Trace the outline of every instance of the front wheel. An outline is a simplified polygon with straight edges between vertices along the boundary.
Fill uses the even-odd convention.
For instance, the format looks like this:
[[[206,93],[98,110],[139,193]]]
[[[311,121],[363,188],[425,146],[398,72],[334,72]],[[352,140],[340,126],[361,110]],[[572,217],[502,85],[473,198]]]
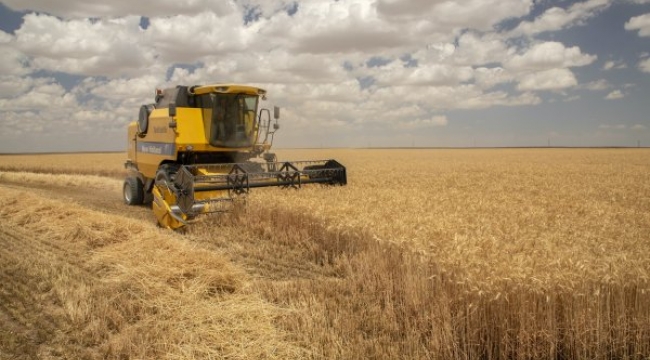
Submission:
[[[125,179],[123,187],[123,192],[124,202],[128,205],[140,205],[144,203],[144,192],[143,183],[136,177],[129,177]]]

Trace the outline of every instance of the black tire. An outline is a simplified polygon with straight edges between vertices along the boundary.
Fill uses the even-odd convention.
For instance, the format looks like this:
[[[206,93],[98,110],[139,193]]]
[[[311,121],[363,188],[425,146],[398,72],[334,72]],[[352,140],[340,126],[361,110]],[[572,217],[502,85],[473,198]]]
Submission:
[[[144,193],[143,184],[138,177],[129,177],[125,179],[123,187],[123,192],[124,202],[128,205],[140,205],[144,203]]]

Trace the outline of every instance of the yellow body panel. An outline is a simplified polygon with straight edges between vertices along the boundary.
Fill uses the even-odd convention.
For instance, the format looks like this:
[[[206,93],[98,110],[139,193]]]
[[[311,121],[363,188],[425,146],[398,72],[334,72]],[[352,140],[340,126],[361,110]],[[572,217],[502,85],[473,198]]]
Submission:
[[[177,128],[175,141],[177,145],[190,145],[194,147],[209,145],[208,140],[206,136],[207,128],[209,125],[209,121],[204,122],[203,119],[202,109],[190,108],[178,108],[177,113]]]
[[[236,118],[221,112],[213,117],[213,111],[223,109],[212,102],[217,98],[207,94],[215,94],[223,99],[223,94],[242,94],[264,98],[266,91],[257,87],[234,84],[212,84],[208,85],[161,90],[157,94],[156,102],[161,107],[150,110],[143,106],[140,111],[142,117],[145,109],[149,111],[147,122],[146,131],[139,132],[139,121],[131,122],[128,126],[127,167],[131,173],[129,176],[138,176],[146,191],[153,195],[152,209],[162,227],[173,229],[181,228],[197,214],[215,211],[214,204],[231,204],[234,195],[227,190],[201,191],[195,193],[193,198],[196,202],[188,214],[181,211],[178,205],[176,195],[163,183],[157,184],[152,183],[163,164],[194,164],[195,159],[234,159],[255,156],[270,148],[271,144],[258,144],[257,101],[252,111],[242,110]],[[249,109],[246,98],[231,97],[238,109]],[[224,138],[224,128],[228,126],[234,126],[226,129],[228,135],[237,131],[242,137]],[[176,96],[181,96],[178,91],[187,91],[188,100],[177,100]],[[177,103],[185,106],[175,106],[176,113],[174,117],[170,117],[170,106]],[[232,147],[220,147],[211,145],[211,139],[214,144],[227,144]],[[202,168],[201,173],[208,176],[213,174]],[[164,170],[169,173],[169,167]],[[214,104],[209,106],[203,104]]]
[[[210,119],[212,113],[210,109],[191,108],[177,108],[176,123],[176,129],[172,129],[169,125],[172,120],[167,108],[153,110],[150,115],[148,128],[146,134],[137,134],[137,122],[132,122],[128,129],[128,155],[130,160],[136,164],[140,173],[147,178],[154,178],[160,164],[166,161],[176,161],[179,151],[185,151],[191,148],[193,152],[217,152],[250,151],[253,147],[235,148],[213,147],[209,142],[210,122],[203,119]],[[257,129],[254,125],[254,118],[249,114],[245,114],[245,125],[247,133],[255,130],[253,142],[257,142]]]

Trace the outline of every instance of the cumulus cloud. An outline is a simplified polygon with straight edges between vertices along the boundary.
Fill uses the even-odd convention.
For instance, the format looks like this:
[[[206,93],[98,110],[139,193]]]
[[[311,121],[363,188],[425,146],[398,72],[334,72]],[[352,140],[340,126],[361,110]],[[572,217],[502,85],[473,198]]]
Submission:
[[[0,44],[4,44],[9,43],[12,39],[13,37],[9,34],[1,30],[0,31]]]
[[[50,71],[84,75],[131,75],[151,64],[154,59],[153,53],[145,47],[138,46],[145,42],[139,39],[143,36],[138,17],[129,17],[94,21],[89,19],[64,21],[53,16],[41,14],[27,14],[24,18],[24,22],[20,29],[16,30],[16,47],[23,53],[32,58],[31,67]]]
[[[29,58],[13,46],[14,38],[13,36],[1,30],[0,31],[0,52],[2,52],[3,56],[0,60],[0,75],[23,75],[29,72]]]
[[[590,64],[596,60],[597,56],[593,55],[583,54],[578,46],[574,46],[567,48],[562,43],[556,42],[544,42],[535,45],[521,54],[515,55],[504,63],[505,67],[511,69],[519,71],[524,70],[542,70],[563,68],[584,66]]]
[[[256,30],[241,26],[242,19],[240,14],[235,12],[226,16],[220,16],[213,12],[205,12],[195,15],[179,15],[163,18],[152,18],[142,44],[150,46],[168,62],[194,62],[198,58],[210,55],[228,56],[233,53],[250,50],[251,40],[255,35]]]
[[[458,47],[454,49],[454,62],[461,65],[484,65],[490,63],[501,63],[511,51],[503,40],[494,36],[484,35],[480,35],[470,32],[466,32],[458,38]]]
[[[24,75],[30,73],[30,65],[29,58],[24,54],[18,50],[9,46],[5,46],[0,43],[0,52],[2,52],[3,56],[0,60],[0,75]]]
[[[629,21],[625,23],[625,29],[629,31],[638,31],[638,35],[642,37],[650,37],[650,13],[643,15],[632,17]]]
[[[648,59],[641,60],[638,65],[638,68],[642,71],[648,73],[650,73],[650,58],[646,58]]]
[[[32,0],[3,0],[4,4],[12,9],[19,11],[29,10],[51,14],[65,19],[80,18],[120,17],[134,15],[152,17],[156,16],[161,17],[182,14],[198,14],[207,10],[221,14],[227,14],[234,11],[235,5],[233,1],[223,0],[158,0],[154,4],[147,2],[124,0],[112,0],[108,2],[101,0],[50,0],[46,1]]]
[[[455,85],[470,80],[473,74],[472,67],[467,67],[453,66],[441,64],[424,64],[415,68],[404,67],[400,62],[395,61],[378,69],[374,76],[378,84],[385,85],[404,85],[427,86],[442,86]]]
[[[614,90],[606,95],[605,99],[610,100],[614,100],[623,98],[624,96],[623,92],[620,90]]]
[[[610,84],[605,80],[604,79],[600,79],[600,80],[593,81],[586,84],[582,87],[588,90],[595,91],[601,90],[605,90],[610,87]]]
[[[290,25],[285,21],[282,27],[290,26],[289,31],[296,42],[291,46],[293,50],[299,53],[306,52],[319,54],[324,53],[356,52],[373,51],[395,47],[409,42],[408,31],[403,31],[396,24],[382,20],[377,15],[374,5],[369,2],[354,2],[345,0],[338,2],[307,2],[301,3],[299,12],[293,16],[293,20]]]
[[[6,98],[0,99],[0,107],[5,111],[17,111],[45,109],[50,109],[55,108],[64,109],[67,107],[76,105],[76,99],[74,95],[68,94],[61,85],[51,80],[42,79],[34,82],[33,86],[27,91],[12,98]]]
[[[488,68],[484,67],[479,67],[474,70],[474,77],[477,84],[483,88],[488,89],[498,84],[510,82],[514,80],[514,76],[501,67]]]
[[[597,127],[600,129],[607,130],[631,130],[642,131],[648,129],[648,126],[643,124],[632,124],[632,125],[620,123],[614,123],[612,124],[601,124]]]
[[[149,75],[140,77],[126,79],[122,78],[110,80],[105,82],[96,82],[87,90],[91,94],[104,99],[115,100],[122,100],[131,98],[142,99],[153,99],[154,89],[161,84],[160,83],[159,77]]]
[[[50,77],[36,78],[28,76],[8,75],[4,76],[0,76],[0,97],[7,99],[11,99],[24,94],[35,87],[55,83],[55,79]]]
[[[99,128],[115,132],[123,131],[125,124],[136,117],[139,104],[152,102],[154,87],[225,82],[249,83],[269,90],[268,106],[283,106],[283,120],[288,122],[294,133],[324,129],[333,134],[362,133],[365,126],[408,130],[447,125],[447,111],[539,105],[541,91],[561,91],[574,99],[568,88],[599,90],[614,88],[602,79],[579,86],[577,69],[594,63],[597,57],[551,36],[555,41],[536,40],[534,35],[583,23],[609,5],[609,0],[590,0],[570,5],[565,9],[551,8],[532,21],[523,23],[510,33],[497,30],[504,21],[516,23],[529,15],[537,3],[532,0],[459,0],[453,1],[391,0],[363,1],[353,0],[296,2],[292,0],[163,0],[150,5],[118,0],[111,2],[69,0],[63,1],[9,0],[3,3],[15,10],[38,11],[24,15],[22,26],[12,34],[0,32],[0,120],[17,132],[50,131],[53,118],[78,130]],[[625,27],[642,33],[644,27],[639,17],[631,19]],[[625,65],[619,60],[605,61],[603,69],[615,69]],[[646,59],[639,63],[640,70],[650,72],[650,62]],[[531,38],[512,38],[524,34]]]
[[[398,21],[406,25],[413,25],[439,32],[448,32],[457,29],[469,28],[480,30],[490,30],[497,24],[506,19],[519,17],[527,14],[532,8],[533,4],[532,0],[479,0],[441,1],[413,0],[377,0],[377,11],[381,17]]]
[[[599,129],[610,130],[623,130],[627,129],[627,125],[623,124],[602,124],[598,126]]]
[[[430,118],[405,121],[398,123],[397,126],[400,129],[404,129],[408,130],[429,128],[430,127],[445,126],[448,124],[448,120],[446,116],[438,115],[439,116],[434,116]]]
[[[611,5],[612,0],[590,0],[576,3],[566,9],[558,7],[552,7],[548,9],[541,15],[532,21],[525,21],[521,23],[514,29],[510,32],[510,36],[523,35],[531,36],[537,34],[545,32],[554,31],[566,28],[571,25],[580,24],[584,22],[588,19],[596,15]]]
[[[627,68],[627,66],[624,61],[620,60],[609,60],[605,62],[603,66],[603,70],[623,69]]]
[[[572,87],[577,85],[577,80],[572,72],[568,69],[550,69],[541,71],[529,73],[521,76],[518,86],[518,89],[523,91],[540,90],[558,90]]]

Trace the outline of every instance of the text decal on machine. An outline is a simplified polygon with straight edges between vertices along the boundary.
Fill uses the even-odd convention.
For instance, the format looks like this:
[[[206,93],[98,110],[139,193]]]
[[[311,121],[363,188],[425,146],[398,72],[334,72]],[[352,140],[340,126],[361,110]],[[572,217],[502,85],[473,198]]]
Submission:
[[[137,145],[137,151],[142,153],[146,153],[160,155],[173,155],[175,149],[174,144],[166,143],[144,142],[139,142]]]

